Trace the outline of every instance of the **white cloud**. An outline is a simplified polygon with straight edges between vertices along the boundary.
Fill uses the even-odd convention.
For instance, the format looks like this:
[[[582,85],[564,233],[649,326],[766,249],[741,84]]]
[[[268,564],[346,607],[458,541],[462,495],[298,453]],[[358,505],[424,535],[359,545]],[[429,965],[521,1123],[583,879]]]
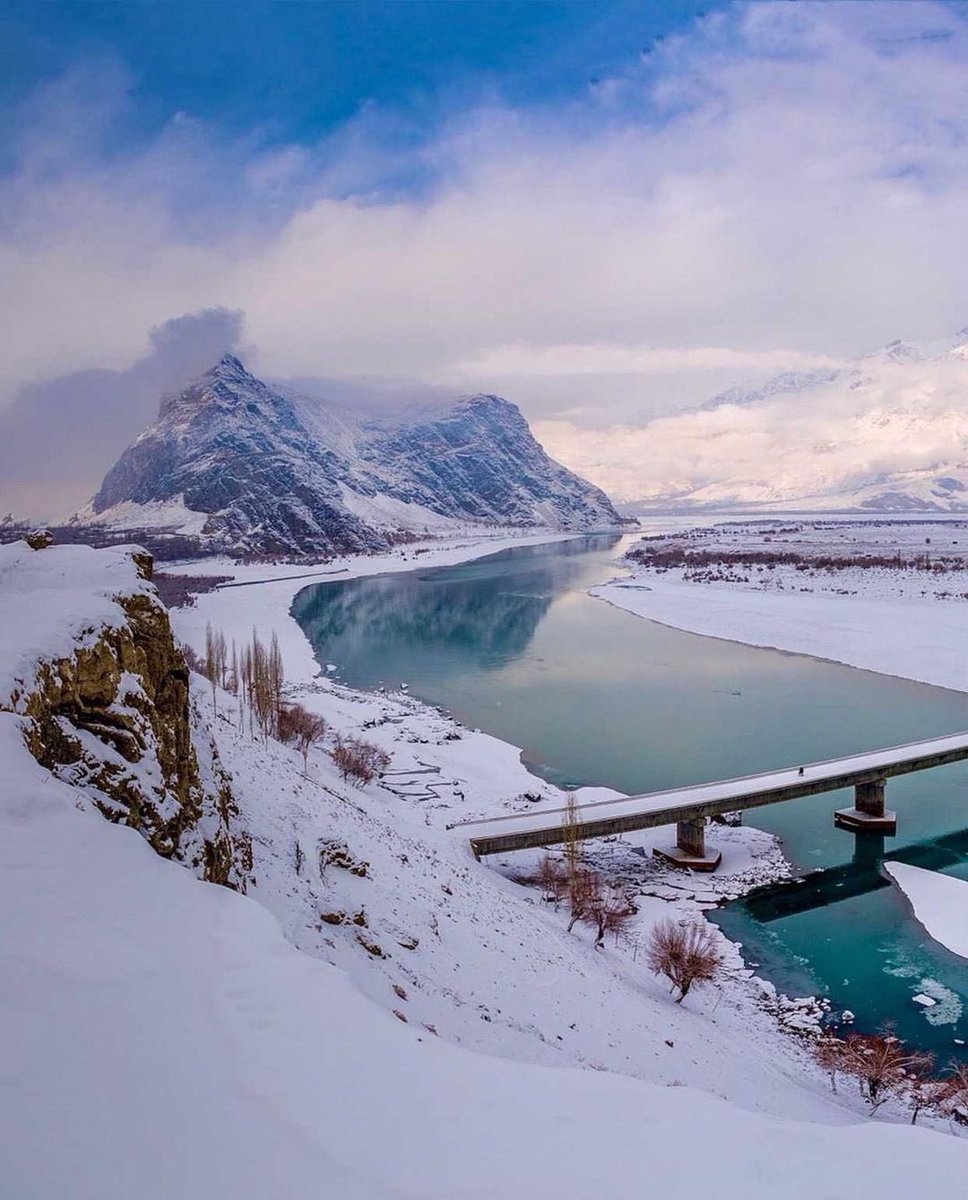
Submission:
[[[516,112],[492,106],[462,117],[419,152],[390,150],[392,135],[372,110],[326,145],[259,150],[256,141],[219,146],[205,129],[181,117],[152,145],[125,156],[104,149],[125,105],[123,82],[93,84],[83,70],[35,106],[18,171],[1,186],[0,391],[90,366],[126,367],[145,351],[145,330],[175,314],[218,305],[244,309],[258,369],[274,375],[399,376],[506,390],[530,416],[585,428],[625,426],[628,458],[639,453],[636,429],[653,415],[696,402],[746,373],[852,355],[897,335],[931,336],[962,324],[968,305],[968,107],[968,26],[959,12],[936,4],[760,4],[713,15],[566,111]],[[410,168],[435,180],[417,198],[381,194],[379,178]],[[609,454],[607,484],[636,470]],[[560,439],[571,462],[589,451],[574,439]]]
[[[475,358],[455,364],[450,370],[454,378],[474,379],[498,377],[513,379],[541,376],[545,377],[620,374],[649,376],[678,371],[735,371],[747,376],[761,372],[843,366],[845,361],[825,355],[785,349],[763,350],[746,350],[727,347],[697,346],[686,348],[592,344],[534,345],[514,343],[488,349]]]

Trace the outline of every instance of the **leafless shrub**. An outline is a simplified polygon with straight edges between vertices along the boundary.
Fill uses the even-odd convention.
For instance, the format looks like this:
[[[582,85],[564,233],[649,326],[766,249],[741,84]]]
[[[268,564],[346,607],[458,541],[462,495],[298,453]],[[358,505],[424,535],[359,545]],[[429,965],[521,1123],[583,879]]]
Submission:
[[[189,669],[199,674],[205,675],[205,664],[193,647],[186,643],[181,645],[181,649],[185,662]]]
[[[652,971],[665,976],[679,993],[675,1003],[681,1003],[691,988],[714,980],[721,966],[722,956],[717,947],[714,934],[707,925],[696,923],[679,923],[666,917],[653,927],[646,946],[647,963]]]
[[[330,756],[344,781],[351,780],[359,786],[367,784],[386,770],[390,762],[389,756],[375,744],[356,738],[340,738],[330,752]]]
[[[303,757],[305,775],[308,771],[308,755],[311,749],[325,737],[328,727],[327,723],[322,716],[310,712],[301,705],[293,703],[282,705],[279,711],[277,722],[277,731],[279,740],[287,744],[295,745]]]

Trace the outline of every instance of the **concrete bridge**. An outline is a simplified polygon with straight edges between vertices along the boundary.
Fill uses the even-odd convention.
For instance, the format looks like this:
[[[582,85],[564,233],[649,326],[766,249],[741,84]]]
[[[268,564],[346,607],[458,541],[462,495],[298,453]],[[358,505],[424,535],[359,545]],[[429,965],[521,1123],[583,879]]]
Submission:
[[[718,866],[722,855],[705,844],[705,826],[710,817],[854,787],[855,805],[834,812],[835,824],[850,831],[895,834],[897,815],[885,807],[886,779],[968,759],[968,732],[948,736],[780,770],[653,793],[578,805],[575,812],[578,836],[589,839],[672,824],[677,826],[676,845],[654,852],[677,865],[710,872]],[[565,808],[532,810],[508,816],[457,823],[456,827],[467,833],[475,857],[561,843],[565,840]]]

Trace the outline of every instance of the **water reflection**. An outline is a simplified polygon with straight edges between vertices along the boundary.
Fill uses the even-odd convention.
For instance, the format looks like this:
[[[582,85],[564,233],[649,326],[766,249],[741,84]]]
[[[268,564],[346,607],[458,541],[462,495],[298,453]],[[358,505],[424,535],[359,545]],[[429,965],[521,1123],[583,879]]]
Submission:
[[[292,612],[315,646],[336,659],[357,684],[367,687],[405,672],[409,679],[416,657],[433,670],[497,669],[523,655],[555,597],[581,582],[589,569],[589,552],[607,553],[617,545],[621,535],[610,534],[571,540],[560,545],[550,557],[546,547],[517,547],[501,555],[457,567],[350,580],[306,589],[297,595]]]

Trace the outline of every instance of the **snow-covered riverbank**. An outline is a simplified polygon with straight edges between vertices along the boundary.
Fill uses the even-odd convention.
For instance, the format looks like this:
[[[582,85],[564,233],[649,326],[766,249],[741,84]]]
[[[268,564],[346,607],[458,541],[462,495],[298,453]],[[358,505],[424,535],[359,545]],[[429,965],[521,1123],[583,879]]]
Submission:
[[[0,1123],[0,1162],[10,1193],[24,1199],[160,1200],[224,1190],[243,1199],[322,1193],[362,1199],[551,1195],[581,1200],[604,1189],[621,1200],[657,1188],[672,1200],[696,1190],[690,1162],[698,1135],[719,1195],[756,1199],[851,1194],[858,1178],[888,1200],[906,1200],[918,1187],[953,1197],[968,1154],[963,1143],[890,1121],[870,1124],[853,1097],[832,1097],[802,1043],[778,1031],[775,1000],[731,952],[721,981],[676,1006],[637,950],[652,922],[665,914],[696,915],[696,900],[671,885],[668,896],[640,895],[632,938],[601,949],[529,887],[474,859],[447,826],[454,814],[531,804],[520,788],[551,790],[524,770],[513,747],[470,731],[409,697],[357,693],[328,680],[302,646],[285,597],[304,583],[291,579],[211,593],[175,617],[185,636],[203,640],[206,619],[243,637],[278,628],[291,664],[307,667],[292,693],[325,715],[334,732],[362,731],[394,756],[383,785],[347,786],[322,748],[311,753],[307,772],[295,749],[251,734],[233,696],[193,680],[195,738],[216,747],[232,784],[233,824],[252,841],[247,897],[200,883],[184,865],[161,860],[134,830],[107,822],[86,800],[84,778],[55,777],[29,755],[15,711],[0,712],[0,978],[4,1075],[11,1085]],[[129,568],[85,593],[55,547],[36,563],[46,571],[35,599],[14,588],[9,604],[36,609],[45,590],[72,596],[71,625],[85,637],[105,598],[140,585]],[[753,870],[770,841],[750,830],[727,830],[734,878]],[[597,865],[636,871],[645,861],[631,841],[589,847]]]
[[[816,522],[806,530],[794,524],[739,524],[704,530],[690,543],[671,538],[667,541],[692,547],[710,560],[701,566],[645,567],[630,562],[631,574],[592,590],[592,594],[629,612],[693,633],[833,660],[847,665],[968,692],[968,557],[968,533],[963,519],[918,524],[891,522],[872,528],[870,522]],[[947,570],[863,566],[849,561],[867,556],[916,553],[952,560]],[[810,565],[819,556],[842,558],[840,567]],[[795,553],[800,562],[779,561],[787,553]],[[757,556],[775,555],[777,562],[755,561]]]

